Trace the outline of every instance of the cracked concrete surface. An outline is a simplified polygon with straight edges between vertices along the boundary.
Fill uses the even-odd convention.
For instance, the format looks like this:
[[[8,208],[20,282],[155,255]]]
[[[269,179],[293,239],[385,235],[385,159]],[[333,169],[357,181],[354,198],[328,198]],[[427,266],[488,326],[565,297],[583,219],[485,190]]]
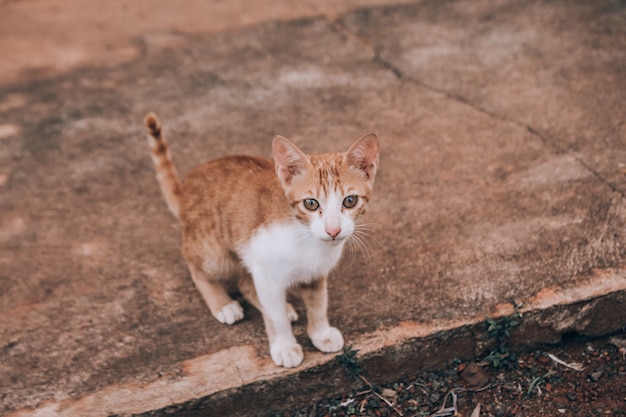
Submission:
[[[2,70],[0,95],[0,412],[12,416],[49,415],[160,415],[161,408],[184,415],[260,414],[326,395],[349,383],[329,356],[317,352],[306,338],[302,319],[293,329],[305,348],[305,365],[295,370],[276,369],[270,361],[260,314],[248,306],[244,322],[228,328],[212,319],[195,290],[179,252],[180,231],[159,194],[140,122],[148,110],[162,117],[176,166],[182,174],[211,157],[240,153],[268,156],[273,135],[288,136],[309,153],[341,150],[366,131],[377,131],[382,139],[381,170],[366,221],[379,226],[366,254],[347,254],[330,281],[330,318],[360,352],[369,373],[382,381],[415,367],[429,367],[451,358],[477,356],[485,347],[484,317],[511,314],[513,300],[525,306],[524,322],[513,336],[519,346],[558,341],[562,333],[604,334],[626,324],[624,257],[626,100],[626,9],[621,2],[462,1],[352,2],[339,9],[327,4],[275,2],[273,9],[255,11],[244,2],[234,2],[229,12],[210,2],[166,20],[169,9],[134,2],[117,34],[89,32],[72,47],[94,50],[67,65],[52,58],[47,70],[30,71],[20,55]],[[3,20],[32,6],[32,22],[54,2],[0,2]],[[52,16],[66,17],[80,28],[95,17],[90,9],[69,11],[61,6]],[[114,2],[103,19],[115,28],[124,6]],[[114,47],[105,53],[92,45],[105,34]],[[202,25],[200,11],[212,22],[231,15],[225,22]],[[24,24],[24,42],[39,39]],[[242,410],[240,405],[254,400],[258,408]],[[124,53],[126,44],[138,46],[132,54]],[[58,22],[41,30],[47,35]]]

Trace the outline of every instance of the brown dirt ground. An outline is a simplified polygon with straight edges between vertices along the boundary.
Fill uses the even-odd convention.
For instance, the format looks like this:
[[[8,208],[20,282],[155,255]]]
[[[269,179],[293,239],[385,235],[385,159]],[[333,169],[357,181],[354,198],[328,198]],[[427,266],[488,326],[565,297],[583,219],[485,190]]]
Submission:
[[[341,397],[323,400],[313,405],[281,414],[284,417],[403,416],[407,417],[486,416],[500,417],[507,416],[626,416],[626,328],[620,333],[602,338],[592,339],[573,336],[560,343],[520,354],[510,365],[495,368],[479,357],[474,363],[456,361],[439,370],[417,373],[397,382],[378,386],[372,381],[373,389],[364,382],[363,389],[345,393]],[[578,371],[556,363],[547,354],[553,355],[569,364],[580,364],[584,370]]]

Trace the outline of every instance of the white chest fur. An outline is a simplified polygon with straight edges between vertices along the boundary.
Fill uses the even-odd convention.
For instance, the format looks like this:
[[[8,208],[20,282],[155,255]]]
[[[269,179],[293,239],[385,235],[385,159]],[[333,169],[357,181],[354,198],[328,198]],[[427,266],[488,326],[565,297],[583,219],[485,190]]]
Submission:
[[[297,222],[282,224],[274,224],[258,229],[241,251],[240,255],[244,263],[252,274],[255,281],[262,280],[286,288],[295,284],[308,282],[328,274],[338,262],[342,253],[345,240],[333,242],[324,241],[312,235],[308,227]]]

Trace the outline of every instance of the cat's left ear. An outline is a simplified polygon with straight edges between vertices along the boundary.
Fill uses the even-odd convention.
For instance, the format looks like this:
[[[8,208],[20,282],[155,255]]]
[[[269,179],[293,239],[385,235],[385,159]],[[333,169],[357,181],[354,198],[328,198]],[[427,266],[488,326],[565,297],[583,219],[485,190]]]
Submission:
[[[379,160],[379,140],[376,134],[371,133],[362,137],[354,143],[346,153],[346,161],[350,166],[350,167],[359,171],[365,175],[367,180],[373,180],[374,177],[377,171]]]
[[[290,185],[294,178],[304,173],[311,165],[308,158],[297,146],[287,139],[281,136],[276,136],[273,141],[273,154],[277,175],[283,184]]]

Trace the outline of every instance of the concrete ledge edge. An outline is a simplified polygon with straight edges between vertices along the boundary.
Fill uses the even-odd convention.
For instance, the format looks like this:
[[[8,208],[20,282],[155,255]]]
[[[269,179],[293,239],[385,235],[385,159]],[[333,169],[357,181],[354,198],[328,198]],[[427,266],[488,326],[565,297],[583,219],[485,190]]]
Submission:
[[[6,417],[151,416],[175,415],[180,416],[234,415],[243,416],[267,415],[271,411],[292,409],[361,386],[359,382],[347,376],[333,355],[325,355],[318,352],[307,352],[304,364],[298,368],[289,370],[275,367],[269,358],[260,358],[255,349],[247,344],[182,362],[183,376],[166,375],[147,384],[131,383],[115,384],[81,398],[44,402],[35,409],[23,409],[9,412]],[[402,322],[393,328],[381,329],[364,335],[351,347],[359,351],[359,362],[374,382],[385,383],[417,371],[433,369],[455,359],[469,359],[479,356],[490,347],[484,322],[487,316],[475,316],[462,321],[446,320],[431,323],[410,321]],[[626,325],[626,309],[616,309],[615,305],[626,305],[626,274],[623,269],[595,271],[593,278],[566,292],[561,292],[559,288],[546,288],[523,302],[521,323],[511,334],[511,344],[514,349],[521,350],[547,343],[557,343],[565,333],[576,333],[591,336],[598,336],[614,332]],[[504,317],[516,311],[512,303],[498,304],[489,317]]]

